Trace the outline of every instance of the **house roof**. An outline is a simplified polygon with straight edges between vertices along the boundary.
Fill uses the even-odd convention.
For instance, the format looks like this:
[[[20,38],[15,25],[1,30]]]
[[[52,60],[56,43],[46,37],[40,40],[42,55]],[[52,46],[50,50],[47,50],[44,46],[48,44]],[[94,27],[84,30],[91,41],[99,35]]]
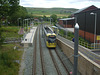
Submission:
[[[98,9],[96,6],[92,5],[87,7],[86,7],[82,9],[80,9],[77,11],[72,14],[75,14],[86,11],[91,10]]]

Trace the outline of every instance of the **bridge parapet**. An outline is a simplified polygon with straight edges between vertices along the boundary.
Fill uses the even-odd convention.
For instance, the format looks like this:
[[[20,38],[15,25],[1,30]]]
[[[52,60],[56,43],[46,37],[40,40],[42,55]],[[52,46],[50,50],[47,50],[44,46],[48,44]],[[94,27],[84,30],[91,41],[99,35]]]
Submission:
[[[78,63],[78,68],[79,72],[83,75],[100,75],[100,59],[99,61],[100,57],[95,54],[94,53],[90,54],[91,52],[89,50],[85,51],[82,51],[80,50],[81,46],[80,45],[79,50],[78,54],[79,52]],[[74,55],[74,48],[63,41],[57,38],[57,43],[61,48],[68,58],[69,57],[71,56]],[[74,62],[74,57],[72,57],[70,58],[69,59],[73,64]],[[95,60],[95,58],[91,58],[91,56],[97,57],[96,58]],[[94,61],[97,60],[97,62]],[[82,48],[84,49],[83,46]],[[86,56],[86,54],[87,54],[87,55]],[[90,56],[89,57],[89,55],[90,55]]]

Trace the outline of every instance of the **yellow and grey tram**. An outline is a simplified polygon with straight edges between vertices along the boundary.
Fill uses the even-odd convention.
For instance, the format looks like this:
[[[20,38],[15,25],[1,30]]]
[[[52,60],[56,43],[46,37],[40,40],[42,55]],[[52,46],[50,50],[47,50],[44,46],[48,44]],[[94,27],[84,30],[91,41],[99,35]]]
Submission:
[[[56,46],[56,35],[51,28],[46,26],[46,27],[43,28],[44,32],[44,37],[46,45],[48,48],[55,48]]]

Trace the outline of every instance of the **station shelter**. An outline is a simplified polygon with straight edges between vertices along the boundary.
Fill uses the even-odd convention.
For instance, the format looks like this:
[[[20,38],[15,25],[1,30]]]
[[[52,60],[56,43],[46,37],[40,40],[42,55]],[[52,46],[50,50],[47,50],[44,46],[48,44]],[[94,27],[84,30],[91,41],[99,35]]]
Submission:
[[[59,25],[65,28],[73,28],[75,23],[75,21],[74,16],[73,18],[69,18],[59,19]]]

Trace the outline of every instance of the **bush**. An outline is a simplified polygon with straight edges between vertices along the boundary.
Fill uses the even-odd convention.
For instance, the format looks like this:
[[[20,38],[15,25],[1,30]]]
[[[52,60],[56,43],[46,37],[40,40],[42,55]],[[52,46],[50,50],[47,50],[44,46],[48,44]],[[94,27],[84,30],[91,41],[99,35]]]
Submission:
[[[21,59],[22,51],[13,50],[13,47],[16,45],[12,44],[3,44],[1,49],[0,50],[0,75],[18,75],[19,65],[20,67],[19,63],[13,61],[17,60],[20,60]]]

